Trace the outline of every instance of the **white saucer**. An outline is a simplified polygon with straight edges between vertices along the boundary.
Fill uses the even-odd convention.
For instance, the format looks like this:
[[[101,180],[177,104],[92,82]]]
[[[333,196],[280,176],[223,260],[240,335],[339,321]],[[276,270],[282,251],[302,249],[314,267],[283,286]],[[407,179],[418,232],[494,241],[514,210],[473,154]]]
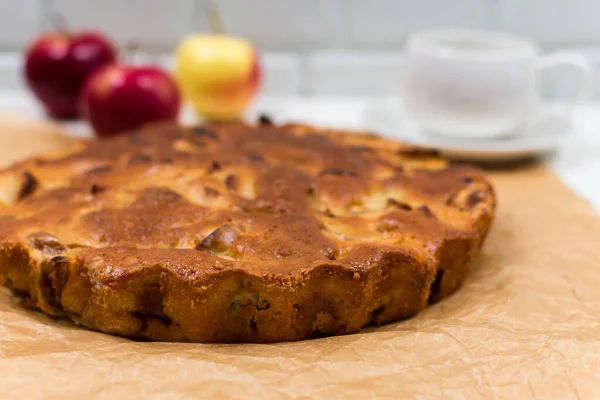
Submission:
[[[413,121],[400,110],[394,109],[373,108],[367,111],[368,127],[385,136],[412,144],[440,149],[446,157],[468,161],[495,162],[515,161],[547,154],[556,151],[567,137],[573,128],[569,118],[562,116],[554,116],[545,118],[534,124],[531,124],[520,132],[515,132],[513,135],[495,139],[479,139],[444,137],[425,132]]]

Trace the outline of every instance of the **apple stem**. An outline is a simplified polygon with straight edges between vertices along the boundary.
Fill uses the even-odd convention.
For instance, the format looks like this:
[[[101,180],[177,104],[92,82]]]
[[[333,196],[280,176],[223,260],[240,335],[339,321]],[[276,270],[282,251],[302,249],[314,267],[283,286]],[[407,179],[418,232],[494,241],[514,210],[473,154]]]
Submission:
[[[59,32],[66,35],[70,33],[70,31],[69,26],[66,19],[63,14],[62,14],[58,12],[53,12],[50,18],[52,26],[54,26],[58,32]]]
[[[125,46],[125,61],[133,65],[134,64],[136,63],[139,57],[141,43],[139,39],[131,39]]]
[[[224,31],[224,27],[220,13],[217,7],[213,4],[209,4],[207,7],[206,12],[211,32],[217,34],[223,34],[225,30]]]

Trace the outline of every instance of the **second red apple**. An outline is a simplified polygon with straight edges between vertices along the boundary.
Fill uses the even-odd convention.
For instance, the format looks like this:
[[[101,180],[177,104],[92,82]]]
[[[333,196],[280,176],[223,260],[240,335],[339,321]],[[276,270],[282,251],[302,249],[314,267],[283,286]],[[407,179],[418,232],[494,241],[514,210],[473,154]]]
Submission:
[[[33,92],[43,105],[50,117],[62,119],[70,119],[79,117],[78,103],[81,91],[87,79],[96,71],[104,66],[115,62],[117,53],[116,48],[107,37],[96,32],[90,32],[72,33],[61,31],[43,34],[29,46],[25,57],[24,74],[28,85]]]
[[[136,128],[146,123],[154,121],[176,121],[179,112],[181,100],[178,88],[175,82],[167,72],[158,67],[148,66],[112,65],[102,69],[92,76],[84,88],[82,99],[82,109],[83,115],[91,124],[98,135],[103,136],[113,135]]]

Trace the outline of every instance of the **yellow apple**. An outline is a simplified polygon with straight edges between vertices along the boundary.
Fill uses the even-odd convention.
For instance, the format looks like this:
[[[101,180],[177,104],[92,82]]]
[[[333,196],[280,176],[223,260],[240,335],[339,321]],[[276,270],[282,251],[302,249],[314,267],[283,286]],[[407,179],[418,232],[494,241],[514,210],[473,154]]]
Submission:
[[[211,34],[200,34],[187,37],[176,49],[176,64],[175,75],[185,96],[192,104],[197,113],[203,117],[211,119],[228,119],[238,117],[247,107],[257,91],[261,78],[261,69],[257,52],[247,40],[231,36]]]

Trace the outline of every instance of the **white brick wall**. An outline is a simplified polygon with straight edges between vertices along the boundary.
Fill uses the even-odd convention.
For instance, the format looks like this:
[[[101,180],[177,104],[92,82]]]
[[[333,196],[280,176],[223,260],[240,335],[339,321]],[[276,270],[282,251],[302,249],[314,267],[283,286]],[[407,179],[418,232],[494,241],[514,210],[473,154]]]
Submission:
[[[562,47],[578,47],[591,57],[600,73],[600,0],[213,0],[220,10],[228,33],[248,37],[262,51],[265,70],[264,90],[273,93],[360,94],[389,94],[397,92],[402,59],[402,47],[407,36],[411,31],[442,25],[463,26],[503,30],[532,37],[547,49]],[[170,65],[168,54],[180,39],[191,32],[206,31],[208,25],[205,13],[206,0],[0,0],[0,63],[0,88],[20,88],[19,69],[22,49],[47,23],[53,11],[63,14],[74,29],[87,28],[101,29],[123,44],[139,37],[148,57]],[[573,84],[566,72],[558,72],[547,78],[546,92],[557,96],[570,91]]]
[[[358,47],[375,48],[399,48],[403,43],[407,35],[414,30],[423,29],[441,25],[454,25],[484,28],[495,27],[498,13],[495,0],[371,0],[349,0],[346,5],[349,9],[347,22],[348,36],[349,43]]]
[[[40,28],[42,21],[42,3],[38,0],[0,0],[0,46],[3,50],[23,47]]]
[[[339,46],[342,39],[340,29],[341,21],[339,13],[343,0],[216,0],[217,4],[222,15],[223,22],[228,32],[249,38],[262,49],[277,50],[292,48],[296,50]],[[207,26],[204,10],[207,1],[201,0],[196,0],[195,29],[206,30]]]
[[[550,45],[569,45],[581,43],[600,43],[600,1],[596,0],[502,0],[501,25],[503,29],[511,32],[532,37],[541,42]]]
[[[397,94],[400,86],[400,72],[402,65],[402,56],[400,52],[359,51],[341,51],[327,51],[315,52],[308,55],[307,70],[308,91],[317,94],[328,95],[341,93],[356,94],[365,94],[378,93],[384,95]]]
[[[139,40],[144,48],[154,49],[169,48],[190,30],[190,25],[192,18],[190,11],[193,2],[186,0],[177,0],[173,1],[159,0],[102,0],[51,0],[54,10],[62,15],[73,29],[88,28],[99,29],[104,31],[120,43],[125,44],[134,40]],[[42,2],[50,0],[37,0]]]

